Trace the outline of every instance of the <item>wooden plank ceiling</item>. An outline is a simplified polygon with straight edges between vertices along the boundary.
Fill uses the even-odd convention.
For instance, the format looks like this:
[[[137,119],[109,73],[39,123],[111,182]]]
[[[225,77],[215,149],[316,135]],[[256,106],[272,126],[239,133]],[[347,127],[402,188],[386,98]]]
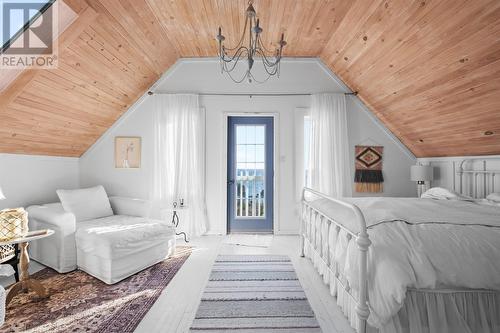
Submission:
[[[419,1],[397,0],[255,0],[255,6],[261,20],[267,44],[274,44],[283,30],[288,41],[285,56],[317,56],[349,86],[394,134],[418,157],[500,154],[500,0],[423,0]],[[79,16],[60,37],[59,68],[52,70],[24,70],[0,95],[0,152],[70,156],[80,156],[180,57],[216,56],[215,31],[220,24],[226,36],[236,38],[241,31],[247,0],[64,0]]]

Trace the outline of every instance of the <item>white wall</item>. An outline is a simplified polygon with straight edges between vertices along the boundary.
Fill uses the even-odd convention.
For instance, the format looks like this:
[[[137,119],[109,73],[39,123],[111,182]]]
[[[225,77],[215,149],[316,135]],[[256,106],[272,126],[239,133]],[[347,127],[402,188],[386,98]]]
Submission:
[[[299,227],[296,190],[298,173],[296,160],[300,160],[297,155],[296,143],[298,115],[309,107],[311,96],[296,96],[250,97],[236,96],[201,96],[200,102],[206,111],[206,195],[211,233],[226,233],[225,198],[226,194],[225,139],[225,116],[229,113],[265,112],[277,114],[276,145],[279,155],[275,165],[277,177],[276,213],[280,217],[275,223],[275,233],[296,233]],[[80,159],[80,179],[82,187],[103,184],[110,194],[150,198],[152,179],[153,120],[154,96],[145,96]],[[341,82],[317,59],[284,59],[282,66],[280,80],[272,79],[264,84],[235,84],[220,74],[217,62],[213,59],[182,59],[154,86],[155,91],[178,93],[184,92],[203,93],[298,93],[343,92],[347,91]],[[349,136],[352,152],[355,144],[377,144],[385,146],[384,157],[385,195],[400,196],[415,196],[415,184],[409,181],[409,167],[416,162],[412,155],[379,124],[369,111],[353,97],[349,97],[348,108]],[[142,136],[142,168],[137,170],[115,169],[113,164],[114,136]]]
[[[351,165],[354,165],[354,145],[378,145],[384,147],[383,156],[383,173],[384,177],[383,192],[376,195],[383,196],[412,197],[417,195],[416,184],[410,180],[410,166],[415,164],[416,160],[413,154],[406,149],[397,138],[385,128],[358,98],[350,98],[347,103],[349,134],[349,138],[351,153]],[[353,196],[374,196],[374,193],[356,193],[353,186]],[[354,177],[354,166],[352,172],[352,180]]]
[[[0,154],[0,185],[7,200],[0,201],[0,209],[18,207],[22,206],[25,207],[32,204],[45,203],[57,201],[56,189],[73,189],[79,187],[79,162],[78,158],[53,157],[43,156],[8,154]]]

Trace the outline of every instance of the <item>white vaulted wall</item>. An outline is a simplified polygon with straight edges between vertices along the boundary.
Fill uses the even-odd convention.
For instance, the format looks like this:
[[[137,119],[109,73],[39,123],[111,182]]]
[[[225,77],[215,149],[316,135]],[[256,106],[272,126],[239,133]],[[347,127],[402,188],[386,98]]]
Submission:
[[[275,132],[278,156],[275,164],[276,186],[276,233],[297,233],[299,228],[297,203],[298,199],[297,191],[300,187],[301,149],[301,118],[310,105],[310,95],[296,96],[250,97],[238,96],[200,96],[200,103],[206,112],[206,198],[208,209],[210,233],[226,233],[226,213],[225,118],[228,114],[249,113],[272,113],[277,117]],[[150,199],[152,186],[153,154],[153,124],[154,96],[145,95],[80,159],[80,186],[104,185],[110,195],[122,195]],[[159,92],[180,93],[296,93],[347,92],[346,88],[318,59],[284,59],[280,79],[270,79],[266,84],[235,84],[220,74],[217,61],[213,59],[181,59],[159,80],[152,90]],[[375,118],[356,97],[348,97],[348,121],[352,165],[355,144],[376,144],[384,146],[384,174],[385,180],[383,196],[412,196],[416,194],[415,184],[409,180],[409,166],[415,163],[415,158]],[[114,169],[114,140],[115,136],[142,136],[142,167],[138,169]]]
[[[19,207],[25,207],[32,204],[47,203],[53,202],[57,200],[56,189],[73,189],[79,187],[79,158],[8,154],[0,154],[0,186],[6,198],[5,200],[0,200],[0,209]]]

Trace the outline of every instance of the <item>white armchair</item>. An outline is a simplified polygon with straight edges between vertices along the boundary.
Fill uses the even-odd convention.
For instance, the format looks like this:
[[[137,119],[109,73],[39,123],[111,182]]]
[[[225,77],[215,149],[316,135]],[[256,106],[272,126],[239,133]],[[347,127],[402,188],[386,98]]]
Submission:
[[[122,215],[142,217],[149,217],[150,215],[152,206],[150,201],[132,198],[120,197],[114,196],[116,197],[109,197],[110,202],[114,215]]]
[[[29,249],[31,258],[55,270],[60,273],[65,273],[77,269],[77,253],[75,235],[77,228],[77,223],[74,214],[65,211],[60,203],[52,203],[50,204],[31,206],[27,208],[29,219],[29,227],[31,230],[44,229],[51,229],[55,231],[54,237],[41,239],[31,243]],[[114,215],[123,215],[139,217],[149,217],[151,208],[151,202],[144,200],[120,197],[111,197],[109,198]]]
[[[29,249],[30,257],[35,260],[61,273],[65,273],[76,269],[76,247],[75,240],[76,222],[74,214],[65,211],[60,203],[52,203],[43,205],[31,206],[27,208],[29,219],[29,226],[30,230],[51,229],[55,231],[54,236],[36,241],[31,243]]]

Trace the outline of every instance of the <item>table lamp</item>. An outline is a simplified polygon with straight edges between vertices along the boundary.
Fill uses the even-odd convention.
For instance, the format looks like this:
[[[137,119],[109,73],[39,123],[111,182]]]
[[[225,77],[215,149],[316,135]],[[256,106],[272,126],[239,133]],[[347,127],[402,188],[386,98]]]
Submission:
[[[433,179],[433,167],[429,165],[414,165],[412,166],[411,167],[411,180],[417,182],[417,187],[418,197],[422,196],[422,191],[426,181],[432,181]]]

